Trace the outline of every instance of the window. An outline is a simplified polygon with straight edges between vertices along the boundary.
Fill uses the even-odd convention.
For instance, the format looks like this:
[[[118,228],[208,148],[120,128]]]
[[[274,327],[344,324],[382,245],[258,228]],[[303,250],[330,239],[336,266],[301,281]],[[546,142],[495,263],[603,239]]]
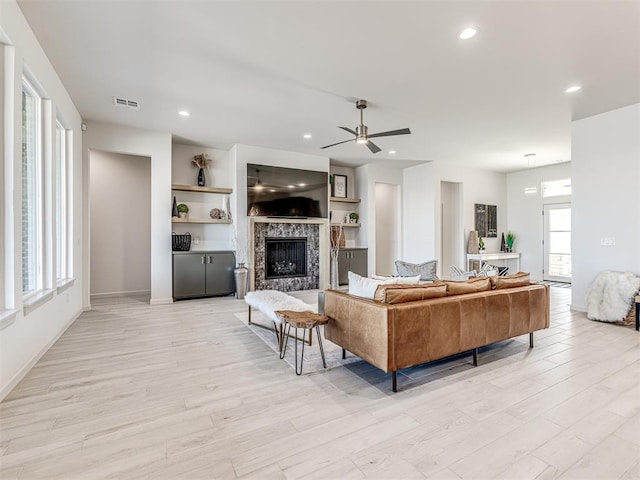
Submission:
[[[542,184],[542,195],[544,198],[560,196],[571,195],[571,179],[561,179],[563,180],[549,181],[544,181]]]
[[[24,297],[41,289],[43,283],[42,232],[43,228],[42,205],[42,130],[41,126],[42,110],[42,100],[28,80],[23,79],[22,98],[22,280],[22,290]]]
[[[70,157],[68,137],[70,134],[63,126],[60,121],[57,121],[56,126],[55,161],[56,182],[55,195],[55,216],[56,238],[56,284],[59,285],[66,279],[71,278],[71,273],[69,263],[69,256],[70,247],[69,243],[70,233],[68,205],[70,204],[69,199],[69,161]]]

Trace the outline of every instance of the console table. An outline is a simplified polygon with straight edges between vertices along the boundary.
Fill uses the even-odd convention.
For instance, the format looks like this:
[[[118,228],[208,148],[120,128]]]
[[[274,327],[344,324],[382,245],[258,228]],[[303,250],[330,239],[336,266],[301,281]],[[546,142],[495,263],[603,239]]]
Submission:
[[[482,262],[498,260],[504,261],[511,260],[516,260],[516,271],[520,271],[520,258],[521,254],[516,252],[512,252],[508,253],[504,252],[488,253],[484,253],[472,254],[467,254],[467,271],[471,270],[471,261],[480,261],[480,269],[482,266]]]

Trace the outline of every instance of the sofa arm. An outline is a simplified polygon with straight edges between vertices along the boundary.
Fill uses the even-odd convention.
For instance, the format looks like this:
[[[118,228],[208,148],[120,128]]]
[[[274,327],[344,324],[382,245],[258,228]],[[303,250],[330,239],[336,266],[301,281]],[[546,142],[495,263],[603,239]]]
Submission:
[[[334,290],[326,290],[324,296],[324,313],[331,319],[325,327],[325,337],[329,340],[386,372],[394,371],[392,348],[392,319],[396,309],[392,306],[353,296]]]

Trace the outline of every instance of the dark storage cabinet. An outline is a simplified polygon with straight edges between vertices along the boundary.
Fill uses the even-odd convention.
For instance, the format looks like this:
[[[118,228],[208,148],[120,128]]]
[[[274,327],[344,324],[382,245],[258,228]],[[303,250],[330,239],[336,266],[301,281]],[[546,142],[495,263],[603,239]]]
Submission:
[[[366,277],[368,274],[367,248],[346,248],[340,250],[338,256],[338,276],[339,284],[342,285],[348,284],[348,272],[351,271],[361,276]]]
[[[173,252],[173,299],[180,299],[210,296],[227,295],[235,292],[234,276],[235,260],[235,254],[231,251],[202,251],[198,252]]]

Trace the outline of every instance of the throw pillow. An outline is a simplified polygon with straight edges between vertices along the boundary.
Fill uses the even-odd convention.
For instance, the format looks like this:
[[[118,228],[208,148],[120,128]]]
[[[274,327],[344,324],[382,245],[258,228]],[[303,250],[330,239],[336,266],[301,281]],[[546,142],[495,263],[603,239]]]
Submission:
[[[520,272],[511,275],[490,277],[493,285],[493,289],[499,289],[512,288],[517,287],[526,286],[530,284],[530,274],[526,272]]]
[[[462,281],[445,281],[447,291],[447,295],[456,295],[479,292],[491,290],[491,282],[490,277],[475,277]]]
[[[376,289],[384,281],[363,277],[353,272],[349,271],[348,274],[348,294],[373,300]]]
[[[436,283],[421,285],[381,285],[377,287],[374,297],[374,301],[390,304],[395,304],[423,300],[433,298],[445,297],[447,293],[445,283],[436,282]]]
[[[414,264],[398,260],[395,262],[397,273],[402,276],[409,276],[420,275],[420,280],[439,280],[436,273],[437,269],[437,259],[420,264]]]
[[[419,283],[420,279],[420,275],[412,276],[384,276],[372,274],[371,278],[375,280],[380,280],[385,282],[385,284],[396,284],[415,285]]]

